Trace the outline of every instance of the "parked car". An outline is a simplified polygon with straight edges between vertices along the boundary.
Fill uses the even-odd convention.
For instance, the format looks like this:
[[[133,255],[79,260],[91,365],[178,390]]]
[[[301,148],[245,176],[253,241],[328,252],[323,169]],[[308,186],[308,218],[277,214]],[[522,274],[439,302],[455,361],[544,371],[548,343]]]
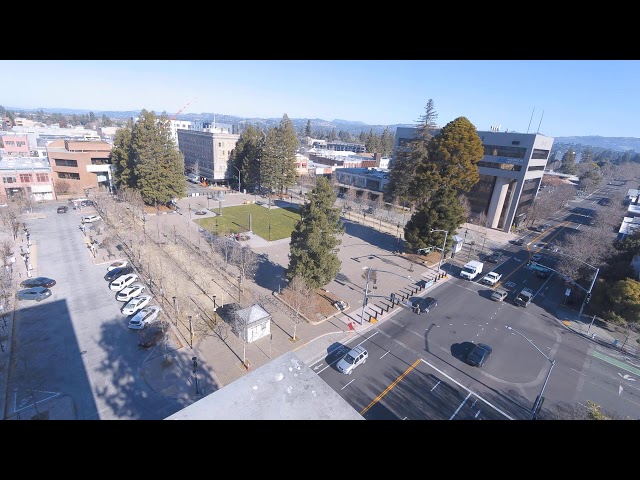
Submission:
[[[535,230],[540,233],[542,233],[546,231],[550,228],[550,225],[548,224],[542,224],[538,226],[537,226]]]
[[[126,260],[120,260],[114,262],[107,267],[107,271],[109,272],[117,268],[121,268],[126,266],[128,265],[128,261]]]
[[[479,343],[471,350],[467,357],[467,361],[470,365],[478,367],[483,367],[492,352],[492,348],[485,344]]]
[[[498,288],[491,294],[491,299],[500,302],[504,300],[507,296],[508,295],[508,291],[504,289],[500,288]]]
[[[534,254],[531,258],[531,260],[537,262],[541,260],[542,259],[542,255],[540,254]]]
[[[366,363],[368,357],[368,353],[366,349],[359,345],[350,350],[337,364],[337,368],[341,373],[350,375],[356,367],[362,364]]]
[[[80,205],[83,207],[91,206],[95,206],[95,203],[91,200],[85,200],[81,201]]]
[[[207,210],[203,209],[199,209],[201,210],[196,210],[195,213],[197,215],[206,215],[208,213]]]
[[[56,280],[46,277],[37,277],[33,278],[29,278],[22,281],[20,285],[27,288],[36,287],[45,287],[49,288],[52,287],[56,284]]]
[[[68,207],[66,206],[61,206],[57,208],[57,213],[67,213],[68,211]]]
[[[134,314],[148,305],[152,299],[152,295],[140,295],[135,297],[130,300],[122,307],[121,312],[126,315],[130,315]]]
[[[91,223],[99,221],[102,218],[98,215],[90,215],[82,217],[82,223]]]
[[[133,316],[130,320],[128,324],[128,328],[139,330],[144,328],[149,324],[155,321],[158,317],[161,310],[160,306],[149,306],[142,309]]]
[[[504,256],[502,252],[496,251],[497,252],[493,252],[487,259],[488,262],[494,263],[498,263],[502,260]]]
[[[112,281],[124,275],[134,273],[133,267],[129,266],[130,265],[126,265],[122,267],[117,267],[113,269],[108,271],[104,278],[107,281]]]
[[[348,307],[349,306],[348,303],[342,300],[341,300],[334,302],[334,305],[337,310],[342,311],[346,310]]]
[[[542,279],[547,279],[551,275],[551,271],[547,269],[543,269],[545,270],[538,270],[536,273],[537,276]]]
[[[135,282],[138,278],[137,274],[131,273],[119,277],[112,281],[109,286],[110,290],[115,291],[119,291]]]
[[[17,300],[34,300],[39,303],[42,300],[51,296],[51,290],[47,288],[43,287],[34,287],[22,290],[21,290],[16,293]]]
[[[116,301],[127,302],[133,298],[137,296],[142,294],[146,287],[144,285],[137,283],[130,285],[125,287],[119,291],[116,295]]]
[[[525,244],[525,240],[524,238],[520,238],[512,242],[516,245],[521,246]]]

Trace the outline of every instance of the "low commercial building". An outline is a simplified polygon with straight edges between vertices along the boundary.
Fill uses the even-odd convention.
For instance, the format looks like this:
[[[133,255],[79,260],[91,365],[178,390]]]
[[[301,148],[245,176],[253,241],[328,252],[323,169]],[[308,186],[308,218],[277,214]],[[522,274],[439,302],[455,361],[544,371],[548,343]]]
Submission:
[[[46,160],[36,157],[0,157],[0,198],[4,201],[20,197],[25,198],[29,198],[35,201],[47,200],[51,200],[55,198],[50,165]]]
[[[113,190],[113,174],[110,156],[112,147],[109,143],[101,141],[77,140],[55,140],[47,145],[47,152],[53,176],[54,189],[57,194],[68,193],[75,195],[81,194],[86,190],[94,188],[109,191]]]

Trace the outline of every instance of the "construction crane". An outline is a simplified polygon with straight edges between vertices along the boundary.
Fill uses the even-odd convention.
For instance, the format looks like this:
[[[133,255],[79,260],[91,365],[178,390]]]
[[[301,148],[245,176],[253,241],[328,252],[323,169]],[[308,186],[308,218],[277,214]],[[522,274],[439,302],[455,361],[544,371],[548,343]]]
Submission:
[[[167,125],[181,113],[182,113],[191,102],[192,101],[189,101],[179,110],[170,118],[163,123],[161,127],[166,128]],[[196,99],[195,97],[194,100]]]

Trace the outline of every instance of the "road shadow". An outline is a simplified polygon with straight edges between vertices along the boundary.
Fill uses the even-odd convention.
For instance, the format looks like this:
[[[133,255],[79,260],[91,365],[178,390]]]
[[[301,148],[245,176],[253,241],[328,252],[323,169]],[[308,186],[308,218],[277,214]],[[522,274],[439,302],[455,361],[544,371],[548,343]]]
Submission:
[[[339,342],[335,342],[327,347],[327,355],[325,360],[328,365],[330,365],[336,362],[346,354],[350,349],[349,347]]]

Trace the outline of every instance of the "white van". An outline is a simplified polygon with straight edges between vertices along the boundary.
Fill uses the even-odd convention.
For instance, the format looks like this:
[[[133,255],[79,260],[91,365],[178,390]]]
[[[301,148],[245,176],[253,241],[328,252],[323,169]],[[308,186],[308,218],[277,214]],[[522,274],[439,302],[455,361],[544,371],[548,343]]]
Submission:
[[[138,280],[138,275],[131,273],[133,274],[127,274],[119,277],[111,282],[109,286],[110,290],[115,291],[119,291],[130,285]]]

